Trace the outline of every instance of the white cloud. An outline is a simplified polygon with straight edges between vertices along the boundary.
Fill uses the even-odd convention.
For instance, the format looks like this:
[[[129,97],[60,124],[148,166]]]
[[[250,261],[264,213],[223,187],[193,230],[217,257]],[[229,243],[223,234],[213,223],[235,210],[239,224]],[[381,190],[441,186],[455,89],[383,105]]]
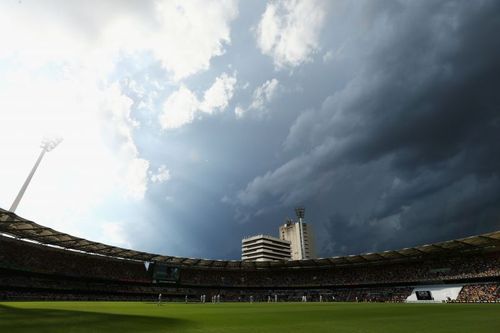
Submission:
[[[277,68],[294,67],[311,60],[311,55],[319,49],[319,35],[323,25],[326,12],[326,3],[321,0],[294,0],[292,1],[278,1],[268,3],[259,23],[257,29],[257,44],[263,54],[273,57],[274,63]]]
[[[177,128],[192,122],[199,107],[199,102],[196,96],[186,87],[182,85],[179,89],[170,95],[165,102],[163,107],[163,111],[160,115],[159,120],[163,129],[170,129]]]
[[[176,1],[166,1],[158,4],[158,19],[162,29],[153,35],[149,44],[157,58],[160,59],[165,68],[173,72],[176,79],[180,79],[202,70],[208,69],[211,58],[224,53],[223,44],[230,44],[230,22],[235,19],[238,13],[236,1],[215,1],[197,0],[191,1],[180,0]]]
[[[108,136],[106,142],[110,142],[113,146],[116,156],[120,162],[120,168],[118,171],[119,183],[125,186],[125,194],[130,198],[137,200],[142,199],[147,189],[147,174],[149,166],[149,162],[139,157],[138,151],[133,138],[133,130],[140,125],[136,120],[132,119],[130,113],[131,112],[132,100],[122,94],[117,84],[113,84],[103,92],[103,99],[100,103],[101,120],[104,131]]]
[[[234,111],[236,116],[239,118],[243,117],[246,111],[245,109],[240,106],[237,106]]]
[[[334,59],[334,55],[332,50],[330,50],[326,52],[323,56],[323,61],[324,63],[328,63],[332,61]]]
[[[162,183],[169,180],[171,176],[170,177],[170,172],[166,167],[165,165],[161,165],[158,169],[156,174],[151,174],[150,178],[153,183]]]
[[[272,100],[276,92],[279,85],[279,81],[274,78],[271,81],[267,80],[264,84],[256,89],[253,94],[253,99],[250,108],[253,109],[262,110],[265,104],[266,103]]]
[[[132,198],[138,200],[143,198],[147,189],[147,180],[148,182],[147,174],[149,167],[149,163],[147,160],[139,158],[134,158],[129,162],[125,179],[127,186],[127,195]]]
[[[205,112],[210,113],[214,112],[216,110],[222,111],[227,107],[230,100],[232,99],[234,91],[234,87],[236,83],[236,76],[229,76],[224,72],[220,77],[216,78],[215,82],[213,84],[204,94],[204,101],[200,104],[200,109]]]
[[[272,80],[268,80],[254,90],[252,97],[252,101],[247,109],[245,109],[240,106],[235,108],[235,112],[236,116],[240,118],[242,117],[251,110],[256,110],[261,111],[265,109],[266,104],[270,102],[275,96],[279,88],[279,81],[274,78]]]
[[[324,53],[323,58],[322,58],[324,63],[329,63],[335,60],[339,60],[343,58],[344,58],[344,51],[346,47],[347,43],[348,42],[344,42],[335,50],[337,51],[331,50],[331,49]]]
[[[176,91],[170,95],[164,103],[162,112],[159,117],[159,122],[163,129],[171,129],[178,128],[190,123],[200,116],[204,113],[211,114],[217,111],[224,111],[228,105],[233,96],[234,91],[234,87],[237,81],[235,76],[230,76],[224,73],[221,76],[217,77],[211,87],[205,91],[203,100],[199,101],[197,97],[193,92],[183,85]]]
[[[119,2],[111,1],[95,1],[89,0],[84,3],[60,1],[20,4],[14,1],[0,5],[0,58],[10,57],[32,67],[38,67],[53,61],[69,64],[81,64],[83,59],[88,66],[107,72],[120,52],[131,54],[139,52],[150,52],[172,76],[177,81],[209,68],[211,59],[224,53],[224,45],[230,44],[230,24],[238,15],[237,2],[232,0],[213,1],[201,0],[181,0],[148,2],[138,1]]]

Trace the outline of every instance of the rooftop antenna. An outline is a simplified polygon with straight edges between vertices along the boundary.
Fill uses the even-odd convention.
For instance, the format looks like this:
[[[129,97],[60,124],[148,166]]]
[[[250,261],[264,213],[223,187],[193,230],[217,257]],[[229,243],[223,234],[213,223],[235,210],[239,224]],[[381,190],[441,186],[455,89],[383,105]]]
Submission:
[[[62,142],[62,138],[58,137],[53,139],[44,138],[42,141],[40,146],[42,150],[36,162],[20,190],[11,206],[9,210],[10,212],[14,213],[18,206],[31,180],[41,161],[45,153],[52,151],[58,144]]]

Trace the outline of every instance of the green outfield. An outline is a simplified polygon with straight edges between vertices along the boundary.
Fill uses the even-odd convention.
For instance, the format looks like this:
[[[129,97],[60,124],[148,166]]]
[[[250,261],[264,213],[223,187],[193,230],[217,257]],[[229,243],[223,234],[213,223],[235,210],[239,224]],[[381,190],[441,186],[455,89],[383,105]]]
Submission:
[[[307,333],[318,332],[420,332],[424,333],[435,332],[500,332],[500,304],[391,304],[347,303],[257,303],[183,304],[167,303],[160,306],[151,303],[129,302],[2,302],[0,306],[0,332],[48,332],[52,333],[103,332],[215,332],[219,333],[258,332],[288,333],[297,332]]]

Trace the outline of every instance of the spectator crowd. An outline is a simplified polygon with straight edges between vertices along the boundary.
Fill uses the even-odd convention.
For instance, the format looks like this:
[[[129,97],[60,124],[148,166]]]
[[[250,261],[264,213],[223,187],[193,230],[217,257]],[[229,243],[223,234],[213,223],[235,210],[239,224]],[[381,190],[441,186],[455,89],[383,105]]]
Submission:
[[[415,284],[448,282],[465,284],[456,301],[463,302],[486,302],[499,300],[497,282],[500,277],[500,253],[474,253],[435,258],[429,257],[400,262],[337,265],[323,268],[299,268],[236,269],[189,267],[180,267],[179,279],[169,284],[153,283],[151,268],[147,269],[143,262],[113,258],[72,251],[19,240],[0,235],[0,299],[97,299],[120,300],[154,300],[159,293],[163,294],[166,300],[199,300],[201,295],[213,296],[217,294],[222,301],[246,301],[250,299],[257,301],[317,301],[402,302],[409,296]]]

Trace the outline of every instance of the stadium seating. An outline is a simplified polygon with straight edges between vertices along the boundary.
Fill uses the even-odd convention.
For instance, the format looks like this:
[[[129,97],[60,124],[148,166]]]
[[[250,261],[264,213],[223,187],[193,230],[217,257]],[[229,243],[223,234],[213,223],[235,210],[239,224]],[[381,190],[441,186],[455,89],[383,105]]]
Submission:
[[[457,297],[456,301],[461,302],[494,302],[500,300],[500,284],[494,283],[489,284],[472,284],[464,286]]]
[[[464,285],[457,297],[456,302],[491,302],[500,300],[498,283],[500,276],[500,252],[473,251],[467,255],[451,253],[447,256],[416,258],[408,260],[360,264],[348,264],[299,268],[281,267],[266,269],[232,269],[217,267],[179,266],[180,274],[178,280],[167,283],[154,283],[151,266],[148,271],[142,261],[127,260],[67,250],[0,235],[0,299],[103,300],[134,300],[153,301],[158,293],[162,292],[165,300],[182,300],[199,301],[201,295],[207,295],[207,299],[214,295],[220,295],[221,301],[248,301],[251,296],[254,301],[301,301],[303,296],[309,301],[403,302],[411,295],[416,286],[434,284],[455,284]]]

